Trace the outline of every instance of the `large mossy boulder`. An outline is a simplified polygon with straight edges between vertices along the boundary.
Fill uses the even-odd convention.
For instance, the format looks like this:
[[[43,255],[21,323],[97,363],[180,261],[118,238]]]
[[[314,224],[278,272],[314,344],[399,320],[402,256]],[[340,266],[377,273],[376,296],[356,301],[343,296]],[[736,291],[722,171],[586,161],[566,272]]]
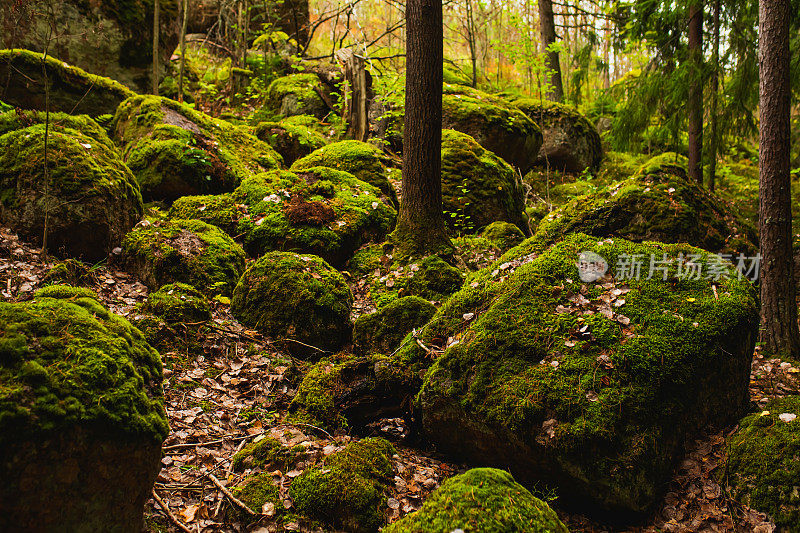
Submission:
[[[4,481],[0,490],[0,531],[113,531],[139,533],[143,526],[143,510],[161,465],[161,444],[168,433],[161,382],[162,368],[159,354],[147,344],[141,334],[124,319],[109,312],[84,289],[65,287],[37,293],[33,301],[22,303],[0,303],[0,473]]]
[[[200,289],[207,294],[213,295],[217,294],[230,295],[245,267],[245,254],[240,245],[219,228],[197,220],[168,220],[151,223],[145,220],[125,236],[123,243],[123,259],[128,269],[153,291],[169,283],[184,283]]]
[[[120,102],[136,94],[116,81],[89,73],[68,64],[49,55],[46,59],[40,53],[19,49],[0,50],[0,77],[3,81],[3,90],[0,95],[6,103],[14,107],[31,110],[45,110],[46,85],[49,91],[49,107],[51,111],[73,114],[86,114],[93,116],[114,113]],[[47,73],[46,83],[43,72]]]
[[[415,407],[425,437],[452,459],[479,465],[507,467],[522,484],[541,482],[555,486],[566,505],[579,504],[581,512],[621,520],[644,517],[657,503],[686,442],[707,426],[724,426],[738,419],[747,407],[750,364],[759,322],[757,295],[749,281],[741,279],[732,265],[689,245],[641,244],[576,234],[548,248],[532,238],[507,253],[493,265],[473,276],[461,291],[452,296],[418,335],[419,342],[407,343],[388,361],[397,382],[422,383]],[[651,280],[645,266],[639,277],[630,277],[629,259],[653,257],[660,264]],[[703,276],[686,276],[686,258],[690,257]]]
[[[316,73],[298,73],[282,77],[273,81],[267,89],[265,107],[276,115],[287,117],[298,115],[310,115],[322,120],[331,111],[323,97],[330,99],[330,94]]]
[[[521,243],[526,237],[519,228],[513,224],[507,222],[499,221],[489,225],[481,232],[481,236],[489,241],[499,249],[504,252],[513,247]]]
[[[671,154],[664,154],[647,161],[633,177],[600,189],[595,192],[575,198],[543,219],[537,228],[536,239],[554,242],[569,233],[580,232],[599,237],[619,237],[636,241],[656,241],[668,243],[684,242],[715,253],[738,254],[754,255],[757,250],[757,237],[754,228],[731,206],[688,178],[685,169],[685,158]]]
[[[285,165],[291,165],[296,161],[325,146],[326,140],[322,134],[308,127],[296,124],[288,120],[284,120],[276,122],[261,122],[255,128],[255,136],[271,145],[282,157]]]
[[[542,142],[542,133],[539,127],[519,109],[508,101],[496,96],[463,86],[445,84],[443,91],[443,115],[442,128],[453,129],[470,135],[484,148],[496,154],[524,174],[535,164]]]
[[[112,152],[117,152],[116,147],[106,131],[96,120],[87,115],[74,115],[52,111],[49,115],[49,122],[52,127],[61,129],[68,128],[76,131],[101,143]],[[19,109],[0,114],[0,136],[13,131],[39,124],[45,124],[47,120],[47,114],[43,111],[27,111]]]
[[[121,148],[125,161],[139,182],[145,201],[154,200],[173,201],[181,196],[203,194],[213,194],[232,191],[246,178],[263,171],[281,167],[282,158],[271,146],[252,135],[246,127],[234,125],[223,120],[213,118],[176,101],[154,96],[136,96],[125,101],[118,107],[111,126],[115,140]]]
[[[324,167],[314,167],[303,171],[274,171],[260,174],[244,180],[234,193],[217,197],[185,197],[175,202],[171,213],[176,216],[199,218],[217,224],[241,238],[248,252],[255,256],[274,250],[316,254],[337,267],[343,265],[361,245],[371,242],[381,242],[392,229],[396,215],[394,209],[382,201],[378,190],[348,173]]]
[[[354,351],[358,354],[376,353],[390,354],[399,346],[401,341],[414,329],[424,326],[436,312],[436,307],[427,300],[416,296],[409,296],[397,299],[374,313],[363,315],[357,319],[354,325],[353,335]]]
[[[164,320],[169,323],[190,323],[194,324],[211,320],[211,305],[205,295],[193,287],[183,283],[173,283],[162,286],[156,291],[148,295],[147,299],[141,306],[142,311]]]
[[[728,445],[727,482],[733,489],[732,497],[750,507],[768,514],[781,531],[800,532],[800,495],[798,485],[800,478],[800,396],[790,396],[769,402],[761,412],[747,416],[740,422],[737,431],[729,437]]]
[[[422,508],[385,528],[384,533],[451,533],[455,531],[491,533],[568,533],[568,529],[559,519],[555,512],[544,502],[534,496],[525,488],[517,483],[508,472],[490,468],[476,468],[451,478],[424,500]]]
[[[442,136],[442,187],[443,209],[446,222],[452,230],[458,233],[473,233],[478,232],[493,222],[502,221],[513,223],[526,235],[530,235],[525,212],[523,185],[515,170],[501,158],[483,147],[473,138],[466,134],[451,130],[444,130]]]
[[[562,172],[579,173],[587,169],[596,170],[604,156],[600,137],[594,125],[574,107],[558,103],[529,98],[517,98],[512,102],[542,129],[543,141],[538,154],[537,165]]]
[[[297,509],[305,515],[336,529],[356,533],[374,533],[386,522],[388,489],[394,475],[392,462],[396,451],[388,441],[378,438],[367,438],[350,444],[344,449],[326,458],[324,464],[306,471],[292,482],[289,493]]]
[[[135,179],[114,148],[70,128],[51,124],[47,138],[47,157],[45,157],[45,125],[40,124],[15,130],[0,136],[0,221],[20,234],[23,239],[40,244],[47,228],[47,248],[59,255],[94,261],[103,260],[121,241],[126,232],[138,222],[143,212],[142,199]]]
[[[397,208],[398,204],[396,192],[388,180],[386,167],[388,159],[381,150],[370,144],[353,140],[349,140],[329,144],[296,161],[290,169],[294,171],[304,170],[318,166],[331,168],[351,173],[359,179],[379,189],[384,196],[389,199],[393,207]]]
[[[153,0],[96,1],[76,0],[28,0],[18,3],[19,8],[11,19],[17,26],[8,36],[7,46],[32,50],[48,50],[50,55],[93,73],[111,78],[138,92],[145,93],[152,90]],[[179,41],[180,24],[178,0],[161,0],[159,18],[159,76],[162,76]],[[85,89],[94,91],[98,88],[87,85]]]
[[[289,349],[301,353],[314,348],[327,351],[336,351],[350,340],[352,329],[350,314],[353,298],[344,277],[319,257],[285,252],[271,252],[262,256],[247,269],[234,289],[231,311],[242,324],[252,327],[277,340],[285,340]]]

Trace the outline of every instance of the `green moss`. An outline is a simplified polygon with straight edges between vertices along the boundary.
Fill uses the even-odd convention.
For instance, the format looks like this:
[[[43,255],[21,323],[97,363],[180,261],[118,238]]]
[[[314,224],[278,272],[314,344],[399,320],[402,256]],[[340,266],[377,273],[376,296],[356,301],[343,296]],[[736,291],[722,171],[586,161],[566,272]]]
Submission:
[[[237,230],[238,222],[243,213],[231,194],[184,196],[174,201],[166,216],[171,219],[196,219],[218,227],[233,237],[238,235]]]
[[[484,229],[482,233],[483,237],[496,244],[500,250],[505,251],[521,243],[526,238],[520,229],[516,226],[507,222],[499,221],[491,224]]]
[[[317,75],[312,73],[290,74],[274,80],[267,89],[265,106],[275,114],[284,116],[301,115],[312,115],[318,118],[323,118],[329,111],[324,101],[318,92],[323,90],[321,81]]]
[[[244,269],[245,255],[241,247],[220,229],[197,220],[171,220],[139,225],[125,237],[122,247],[126,263],[152,291],[168,283],[181,282],[200,288],[206,293],[229,295]]]
[[[73,426],[89,427],[126,440],[137,439],[160,443],[167,435],[168,429],[161,386],[162,372],[160,356],[145,341],[140,332],[122,318],[109,312],[87,290],[63,287],[44,288],[31,303],[0,303],[0,443],[37,438]]]
[[[74,300],[80,298],[90,298],[98,300],[97,293],[91,289],[63,284],[56,284],[54,285],[49,285],[35,291],[34,296],[36,298],[50,298]]]
[[[507,163],[493,153],[486,150],[468,135],[452,130],[444,130],[442,137],[442,186],[443,210],[446,222],[453,231],[471,233],[476,232],[495,221],[505,221],[515,224],[526,234],[530,233],[524,211],[524,194],[522,184],[513,168]]]
[[[116,152],[116,148],[105,130],[97,122],[87,115],[71,115],[64,113],[50,113],[49,119],[51,127],[57,130],[68,128],[76,131],[101,143],[111,152]],[[42,111],[25,111],[21,110],[0,114],[0,136],[13,131],[37,124],[44,124],[46,120],[46,113]]]
[[[141,307],[142,311],[158,317],[169,323],[194,323],[207,321],[211,319],[211,306],[208,300],[202,293],[191,286],[183,283],[166,284],[155,292],[151,293]]]
[[[361,316],[354,324],[353,336],[354,350],[357,354],[376,353],[389,354],[394,350],[412,329],[421,327],[432,317],[436,309],[429,301],[415,296],[408,296],[393,301],[375,313]]]
[[[534,238],[513,249],[490,267],[472,276],[461,290],[450,298],[418,335],[424,345],[444,352],[432,359],[417,343],[408,343],[389,361],[397,379],[419,384],[419,373],[428,368],[414,410],[421,414],[425,435],[444,452],[459,460],[508,465],[523,483],[539,479],[558,483],[560,496],[622,514],[646,513],[657,500],[686,439],[710,423],[723,425],[738,417],[747,400],[748,375],[758,320],[757,294],[748,281],[739,280],[732,266],[688,245],[636,244],[619,239],[598,241],[596,237],[575,234],[548,249]],[[679,278],[673,261],[666,279],[647,279],[646,267],[640,279],[624,280],[619,260],[636,255],[659,258],[695,255],[705,274],[712,263],[729,277],[717,280]],[[576,264],[583,250],[600,254],[618,277],[592,284],[580,282]],[[542,425],[551,420],[552,436]]]
[[[259,172],[280,167],[282,157],[266,143],[253,136],[245,126],[237,126],[219,119],[215,119],[188,106],[168,99],[154,96],[138,96],[125,100],[118,108],[111,126],[114,132],[114,138],[121,147],[126,161],[141,185],[145,198],[171,201],[185,195],[232,191],[242,180]]]
[[[294,467],[305,455],[306,449],[301,444],[290,448],[282,445],[277,439],[267,437],[249,444],[235,455],[232,462],[234,471],[239,472],[249,469],[276,470],[286,471]]]
[[[333,527],[355,532],[374,532],[385,522],[387,490],[393,476],[392,457],[396,452],[391,443],[379,438],[369,438],[351,443],[343,450],[328,457],[322,465],[306,471],[290,485],[290,494],[298,510]]]
[[[390,199],[394,207],[398,206],[396,193],[388,180],[386,167],[388,159],[381,150],[368,143],[352,140],[348,140],[327,145],[296,161],[291,168],[295,172],[315,167],[327,167],[351,173],[359,179],[379,189],[385,197]]]
[[[505,471],[488,468],[475,468],[449,479],[425,500],[422,508],[385,528],[386,533],[413,533],[417,532],[436,533],[450,533],[456,530],[462,530],[467,533],[568,533],[568,529],[559,519],[555,512],[544,502],[535,497],[526,489],[514,481],[513,477]]]
[[[352,304],[352,296],[343,276],[319,257],[282,252],[270,252],[261,257],[248,268],[237,285],[233,295],[231,311],[241,322],[277,339],[292,339],[325,350],[336,350],[350,340],[351,326],[349,315]],[[303,346],[290,343],[289,348],[300,350]]]
[[[759,511],[766,512],[779,528],[795,533],[800,531],[800,497],[798,485],[800,478],[800,404],[800,396],[790,396],[774,400],[767,404],[763,412],[746,416],[739,424],[739,428],[729,439],[728,448],[727,483],[734,487],[733,498]],[[778,418],[783,413],[798,415],[793,421],[785,422]]]
[[[82,262],[72,259],[68,259],[57,263],[49,269],[42,281],[46,284],[57,284],[78,285],[91,284],[94,280],[93,269],[88,265]]]
[[[379,191],[348,173],[324,167],[315,167],[302,171],[276,171],[260,174],[243,182],[233,194],[234,201],[247,207],[237,223],[236,234],[241,235],[247,249],[253,256],[272,250],[284,250],[318,255],[337,267],[344,264],[363,243],[383,239],[393,225],[396,214],[394,210],[380,199]]]
[[[7,104],[1,100],[0,101],[0,113],[5,113],[9,111],[11,111],[15,108],[12,106]]]
[[[275,507],[276,512],[282,511],[283,507],[278,487],[273,484],[272,477],[269,473],[263,473],[249,477],[240,485],[234,488],[233,494],[251,509],[257,513],[261,513],[263,506],[268,503],[272,503]],[[255,521],[259,517],[250,515],[245,511],[237,506],[231,505],[229,508],[235,520],[244,521]]]
[[[261,122],[254,128],[255,135],[260,139],[270,144],[283,158],[285,164],[291,165],[297,160],[325,146],[326,140],[322,134],[302,124],[298,124],[288,119],[277,122]],[[301,118],[305,116],[301,115],[293,118]],[[306,117],[313,120],[313,117]]]

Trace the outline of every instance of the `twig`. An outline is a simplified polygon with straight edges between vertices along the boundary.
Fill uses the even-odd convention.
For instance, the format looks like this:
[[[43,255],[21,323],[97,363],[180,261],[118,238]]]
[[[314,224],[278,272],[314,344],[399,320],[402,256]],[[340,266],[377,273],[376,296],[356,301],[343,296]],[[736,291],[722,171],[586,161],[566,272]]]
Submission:
[[[235,450],[227,469],[226,468],[225,478],[228,479],[232,472],[234,463],[233,458],[243,449],[246,444],[248,439],[244,438],[240,443]],[[219,515],[224,498],[220,498],[214,511],[213,517]]]
[[[187,533],[193,533],[188,527],[178,520],[174,515],[168,508],[165,503],[158,495],[154,488],[151,493],[152,496],[164,513],[178,528]]]
[[[243,502],[235,497],[213,474],[208,474],[209,479],[220,489],[222,493],[226,496],[236,505],[251,515],[258,516],[262,513],[257,513],[251,509]]]

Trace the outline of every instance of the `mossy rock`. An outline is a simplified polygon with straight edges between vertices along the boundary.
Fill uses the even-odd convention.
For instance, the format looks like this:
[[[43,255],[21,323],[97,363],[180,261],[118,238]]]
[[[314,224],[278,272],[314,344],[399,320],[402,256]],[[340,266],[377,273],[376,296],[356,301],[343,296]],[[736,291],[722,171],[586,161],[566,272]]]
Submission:
[[[496,245],[500,250],[505,251],[521,243],[526,237],[519,228],[513,224],[502,221],[498,221],[489,225],[482,231],[481,236],[487,239]]]
[[[452,296],[419,333],[420,343],[440,353],[434,361],[417,343],[406,343],[389,362],[397,381],[411,383],[410,391],[423,384],[415,402],[426,438],[455,460],[492,466],[506,465],[522,484],[539,481],[557,486],[559,495],[568,503],[580,503],[582,512],[616,517],[619,521],[645,515],[656,504],[687,439],[710,424],[723,426],[737,419],[747,406],[750,363],[759,321],[756,290],[730,264],[689,245],[637,244],[620,239],[603,240],[577,233],[548,248],[533,237],[507,253],[493,265],[472,276],[461,291]],[[659,270],[656,278],[625,279],[624,260],[636,255],[674,261],[666,265],[666,281]],[[583,252],[593,252],[605,259],[611,273],[596,283],[582,283],[576,266]],[[675,259],[691,255],[705,274],[712,268],[729,277],[717,279],[678,277]]]
[[[111,152],[116,152],[116,147],[109,137],[105,129],[94,119],[87,115],[74,115],[63,113],[50,113],[49,117],[50,125],[55,129],[62,129],[67,128],[75,130],[101,144]],[[16,110],[6,113],[0,114],[0,136],[10,132],[38,124],[45,124],[47,117],[46,113],[42,111],[33,111]]]
[[[238,235],[237,230],[238,222],[246,213],[246,206],[237,203],[231,194],[184,196],[176,200],[171,206],[166,217],[170,219],[196,219],[218,227],[229,235],[234,236]]]
[[[277,122],[261,122],[255,128],[255,135],[261,140],[268,143],[282,156],[285,165],[291,165],[297,160],[325,146],[326,140],[323,135],[305,126],[294,124],[290,121],[285,120]]]
[[[757,236],[754,228],[736,210],[699,185],[688,179],[685,172],[685,163],[674,154],[665,154],[653,158],[643,165],[633,177],[572,200],[543,219],[537,228],[536,239],[554,242],[569,233],[581,232],[598,237],[619,237],[636,241],[656,241],[668,243],[685,242],[715,253],[755,255],[757,248]]]
[[[261,513],[266,503],[272,503],[276,512],[283,510],[283,507],[279,489],[273,482],[273,476],[268,473],[261,473],[249,477],[232,491],[235,497],[247,505],[249,508],[257,513]],[[256,521],[259,517],[251,515],[239,507],[231,504],[229,507],[233,520],[248,522]]]
[[[156,291],[148,295],[147,299],[141,306],[142,311],[162,319],[169,323],[197,323],[211,320],[211,306],[206,296],[192,286],[182,283],[171,283],[163,286]]]
[[[356,533],[371,533],[377,531],[385,522],[388,508],[386,504],[388,488],[394,475],[392,458],[396,451],[390,443],[381,438],[368,438],[349,444],[345,449],[328,457],[322,465],[306,471],[292,482],[289,493],[299,511],[334,528]]]
[[[0,77],[3,81],[3,97],[6,103],[12,106],[24,109],[45,110],[45,79],[43,73],[43,64],[47,74],[47,83],[49,87],[49,110],[56,112],[96,116],[108,113],[113,113],[121,102],[135,93],[114,80],[91,74],[61,61],[50,55],[45,59],[42,54],[22,49],[0,50]]]
[[[330,95],[316,73],[299,73],[286,76],[274,80],[267,89],[265,106],[275,114],[286,117],[297,115],[310,115],[320,119],[324,118],[330,111],[321,94]]]
[[[281,167],[282,158],[270,145],[253,136],[245,126],[237,126],[223,120],[213,118],[188,106],[166,98],[142,95],[127,99],[117,109],[112,125],[115,140],[121,148],[125,161],[138,180],[145,200],[173,201],[181,196],[203,194],[213,194],[232,191],[246,178],[263,171]]]
[[[453,231],[460,233],[474,233],[497,221],[505,221],[515,224],[526,236],[530,234],[524,209],[524,190],[520,179],[512,167],[502,159],[479,144],[469,135],[451,130],[444,130],[442,137],[442,186],[443,210],[446,222]]]
[[[415,296],[408,296],[396,300],[390,303],[377,312],[361,316],[354,324],[353,336],[354,350],[356,354],[378,353],[389,354],[397,348],[408,333],[428,322],[437,310],[428,300]]]
[[[81,298],[88,298],[98,300],[98,296],[96,292],[91,289],[83,287],[78,287],[67,284],[51,284],[43,287],[34,292],[34,298],[52,298],[66,300],[75,300]]]
[[[500,157],[524,174],[535,164],[542,141],[542,133],[539,126],[514,105],[506,100],[468,87],[445,84],[443,90],[443,117],[442,128],[453,129],[470,135],[483,147]]]
[[[47,173],[45,170],[45,125],[39,124],[9,132],[0,137],[0,221],[20,234],[23,239],[40,244],[46,223],[48,249],[59,255],[94,261],[105,259],[110,251],[119,244],[123,236],[142,217],[143,207],[138,184],[115,150],[71,128],[51,125],[48,135]]]
[[[150,290],[156,290],[165,284],[180,282],[200,288],[207,294],[217,294],[230,295],[245,266],[245,254],[241,247],[230,237],[218,228],[197,220],[171,220],[152,223],[144,221],[126,236],[123,242],[123,254],[126,265]]]
[[[607,185],[617,181],[622,181],[635,175],[644,163],[651,159],[651,155],[623,152],[607,151],[595,176],[600,184]]]
[[[603,157],[603,151],[600,137],[595,127],[585,116],[572,106],[530,98],[518,98],[511,101],[542,129],[543,142],[538,152],[537,165],[569,173],[580,173],[587,169],[593,170],[598,168]]]
[[[242,276],[234,291],[231,307],[232,314],[243,324],[252,327],[276,339],[287,339],[288,349],[303,353],[307,345],[327,351],[337,350],[350,340],[352,327],[349,316],[353,298],[343,276],[319,257],[285,252],[269,252],[253,263]]]
[[[245,180],[232,195],[234,205],[228,212],[235,214],[238,218],[234,235],[239,235],[249,253],[256,256],[268,251],[281,250],[318,255],[335,266],[342,266],[362,244],[382,241],[392,228],[396,217],[396,211],[381,200],[379,191],[351,174],[324,167],[315,167],[302,171],[271,171]]]
[[[399,206],[396,192],[388,180],[386,167],[388,159],[381,150],[370,144],[353,140],[346,140],[324,146],[294,163],[290,169],[296,172],[316,167],[326,167],[351,173],[359,179],[379,189],[383,195],[395,209]]]
[[[781,531],[800,532],[800,496],[798,486],[800,475],[800,396],[790,396],[770,401],[762,412],[749,415],[739,422],[739,428],[728,440],[727,483],[733,487],[733,497],[745,505],[768,514]],[[781,414],[797,415],[789,421],[781,420]]]
[[[384,533],[449,533],[458,530],[470,533],[568,533],[568,529],[549,506],[516,482],[508,472],[490,468],[475,468],[447,480],[439,488],[426,498],[421,509],[384,528]]]
[[[85,263],[72,259],[66,259],[55,264],[49,269],[42,280],[46,284],[51,284],[84,285],[91,284],[96,281],[92,267]]]
[[[4,113],[15,110],[14,109],[14,107],[0,100],[0,113]]]
[[[5,481],[0,491],[0,529],[35,531],[78,530],[140,532],[144,506],[160,467],[161,443],[169,433],[161,386],[162,368],[159,354],[146,343],[140,332],[124,319],[107,311],[86,289],[62,287],[39,290],[33,301],[22,303],[0,303],[0,458],[0,473]]]
[[[287,471],[291,469],[306,456],[306,448],[301,445],[291,447],[286,447],[278,440],[270,437],[266,437],[261,440],[249,444],[240,451],[234,455],[232,462],[234,472],[241,472],[247,469],[276,470]]]

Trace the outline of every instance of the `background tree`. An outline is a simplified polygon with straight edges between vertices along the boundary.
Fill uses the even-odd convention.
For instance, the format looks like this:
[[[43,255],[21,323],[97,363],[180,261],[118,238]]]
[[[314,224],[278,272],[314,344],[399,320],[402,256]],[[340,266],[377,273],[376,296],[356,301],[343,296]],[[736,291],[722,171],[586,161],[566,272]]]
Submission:
[[[562,102],[564,98],[564,91],[562,81],[559,53],[555,48],[556,44],[555,22],[554,17],[552,0],[539,0],[539,13],[540,31],[542,43],[545,50],[546,57],[545,61],[548,71],[550,89],[548,93],[548,99],[557,102]]]
[[[689,177],[699,183],[703,183],[702,147],[703,143],[703,5],[702,0],[692,0],[689,9],[688,34],[689,72],[689,90],[687,106],[688,110],[688,167]]]
[[[159,45],[160,23],[160,0],[155,0],[154,4],[153,25],[153,52],[152,50],[153,60],[152,87],[152,94],[157,95],[159,94],[159,89],[158,91],[160,74],[159,61]]]
[[[760,214],[759,218],[760,246],[763,263],[761,270],[762,341],[768,353],[797,355],[800,350],[800,338],[793,272],[791,229],[790,130],[790,100],[791,96],[789,40],[790,0],[759,0],[759,58],[760,92],[759,104],[760,144],[759,170],[760,178]]]

